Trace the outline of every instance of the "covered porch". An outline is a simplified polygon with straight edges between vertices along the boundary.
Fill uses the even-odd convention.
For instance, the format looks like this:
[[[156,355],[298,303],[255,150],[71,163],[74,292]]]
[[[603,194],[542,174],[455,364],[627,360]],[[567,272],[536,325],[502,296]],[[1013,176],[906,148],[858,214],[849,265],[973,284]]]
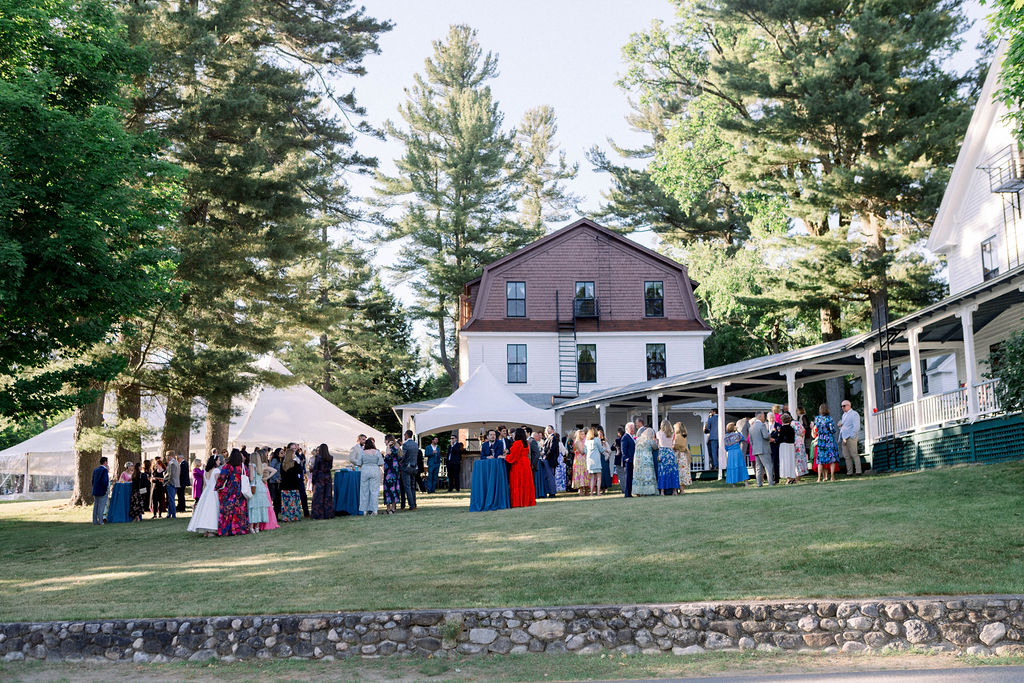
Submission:
[[[787,408],[794,413],[800,404],[800,390],[809,383],[840,377],[859,378],[863,400],[861,451],[871,459],[875,446],[927,430],[975,422],[1002,414],[996,392],[998,369],[989,368],[988,357],[1008,335],[1024,326],[1024,268],[1018,268],[893,322],[885,328],[818,345],[662,379],[596,392],[560,404],[555,407],[559,428],[579,415],[597,412],[603,425],[608,417],[642,415],[655,425],[672,405],[713,400],[720,415],[728,414],[726,399],[773,390],[785,390]],[[955,357],[958,389],[927,395],[922,360],[949,355]],[[911,396],[895,397],[893,372],[902,364],[909,367],[912,378]],[[816,406],[803,406],[810,415],[816,414]],[[833,406],[833,417],[838,419],[840,406]]]

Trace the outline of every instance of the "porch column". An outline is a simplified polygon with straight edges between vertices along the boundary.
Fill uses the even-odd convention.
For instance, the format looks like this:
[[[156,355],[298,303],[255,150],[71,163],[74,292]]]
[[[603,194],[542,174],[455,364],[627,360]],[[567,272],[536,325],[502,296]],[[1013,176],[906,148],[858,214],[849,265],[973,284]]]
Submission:
[[[661,394],[654,393],[649,396],[651,403],[651,426],[657,432],[659,419],[658,411],[659,407],[659,402],[658,400]]]
[[[599,412],[599,423],[601,428],[605,430],[606,437],[609,432],[609,428],[607,424],[607,412],[608,404],[603,403],[596,405]]]
[[[554,410],[554,424],[553,426],[557,434],[561,437],[565,436],[562,432],[563,411],[559,410]]]
[[[961,308],[955,315],[961,319],[963,340],[965,371],[965,382],[967,390],[968,406],[968,416],[970,421],[975,421],[980,413],[976,386],[977,382],[977,364],[974,341],[973,314],[977,309],[977,305],[968,305]]]
[[[787,399],[788,409],[791,415],[795,418],[798,405],[798,397],[796,381],[796,376],[800,369],[796,367],[789,367],[779,373],[785,376],[787,389]]]
[[[924,421],[922,401],[923,396],[921,370],[919,338],[922,328],[916,327],[909,330],[907,334],[909,345],[912,382],[913,404],[915,424],[915,429],[920,429]]]
[[[874,437],[876,402],[876,393],[874,359],[874,348],[870,347],[860,354],[864,361],[864,378],[863,382],[864,392],[864,414],[863,424],[865,448],[873,443]]]
[[[719,479],[723,478],[723,473],[726,468],[726,454],[724,446],[724,441],[726,421],[725,412],[725,389],[729,382],[723,382],[715,385],[717,396],[718,428],[718,459]]]

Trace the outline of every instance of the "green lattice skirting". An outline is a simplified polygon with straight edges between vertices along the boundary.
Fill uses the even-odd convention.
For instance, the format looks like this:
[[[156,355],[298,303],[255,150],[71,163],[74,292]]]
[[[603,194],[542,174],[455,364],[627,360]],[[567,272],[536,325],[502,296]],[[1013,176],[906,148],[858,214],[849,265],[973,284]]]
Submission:
[[[876,471],[887,472],[915,470],[977,462],[994,463],[1024,458],[1024,415],[1015,414],[979,421],[973,424],[962,424],[949,427],[929,430],[877,443],[872,446],[873,467]]]

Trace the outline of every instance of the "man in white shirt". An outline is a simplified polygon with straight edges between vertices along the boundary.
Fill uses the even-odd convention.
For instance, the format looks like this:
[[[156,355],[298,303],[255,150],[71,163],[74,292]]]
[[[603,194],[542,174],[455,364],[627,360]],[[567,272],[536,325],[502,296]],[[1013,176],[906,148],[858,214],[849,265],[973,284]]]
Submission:
[[[855,470],[857,475],[862,475],[862,468],[859,454],[858,441],[860,426],[860,415],[853,409],[849,400],[844,400],[841,405],[843,413],[840,423],[840,429],[841,449],[845,462],[847,476],[852,476]]]

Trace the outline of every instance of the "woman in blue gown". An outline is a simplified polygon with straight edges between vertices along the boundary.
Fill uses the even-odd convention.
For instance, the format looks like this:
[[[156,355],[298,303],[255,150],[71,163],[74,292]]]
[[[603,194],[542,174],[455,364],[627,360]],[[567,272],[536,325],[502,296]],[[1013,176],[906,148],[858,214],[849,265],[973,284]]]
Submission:
[[[723,442],[727,457],[726,478],[727,483],[736,486],[746,481],[749,475],[746,463],[740,445],[743,437],[736,430],[735,422],[729,422],[726,427],[726,432]]]

